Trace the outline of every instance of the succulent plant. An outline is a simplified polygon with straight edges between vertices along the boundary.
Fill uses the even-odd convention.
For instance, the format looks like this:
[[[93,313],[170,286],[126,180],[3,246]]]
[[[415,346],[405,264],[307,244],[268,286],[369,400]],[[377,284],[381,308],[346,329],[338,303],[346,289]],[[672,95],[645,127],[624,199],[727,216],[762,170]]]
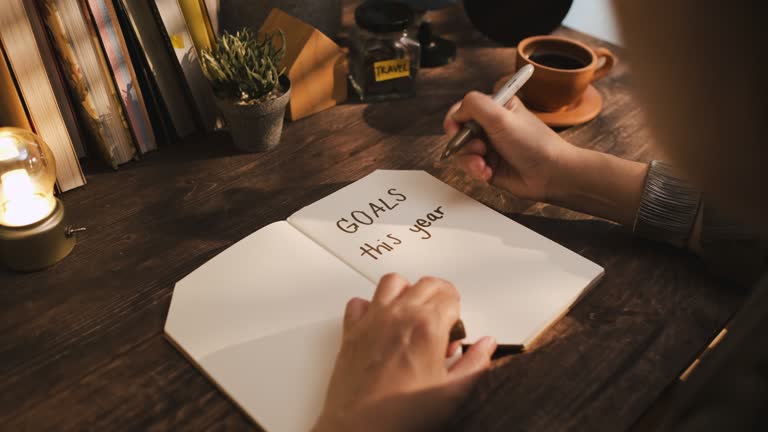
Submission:
[[[273,95],[275,89],[280,90],[279,79],[285,72],[284,68],[280,69],[280,63],[285,53],[285,36],[282,31],[260,36],[245,28],[235,33],[224,32],[217,40],[216,46],[211,49],[204,49],[201,53],[201,61],[204,72],[218,97],[236,99],[243,103],[252,104],[267,95]],[[278,37],[281,42],[277,47],[275,41]]]

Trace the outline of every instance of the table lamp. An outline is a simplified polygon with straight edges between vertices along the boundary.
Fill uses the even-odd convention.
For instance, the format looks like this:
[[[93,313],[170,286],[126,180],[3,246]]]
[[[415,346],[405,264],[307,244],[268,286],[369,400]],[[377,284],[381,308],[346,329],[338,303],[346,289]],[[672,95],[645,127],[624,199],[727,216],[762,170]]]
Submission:
[[[54,264],[68,255],[75,245],[74,233],[83,229],[72,229],[67,223],[63,203],[53,195],[56,176],[55,162],[52,152],[42,139],[31,132],[16,128],[5,127],[0,129],[0,264],[14,270],[23,271],[32,271],[42,269]]]

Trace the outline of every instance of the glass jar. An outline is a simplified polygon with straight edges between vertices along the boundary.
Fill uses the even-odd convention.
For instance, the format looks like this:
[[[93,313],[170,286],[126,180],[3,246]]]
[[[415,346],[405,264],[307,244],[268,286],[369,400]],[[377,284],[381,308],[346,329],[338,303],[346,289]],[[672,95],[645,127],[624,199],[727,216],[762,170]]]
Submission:
[[[418,42],[410,36],[410,31],[414,18],[412,10],[405,4],[394,2],[376,2],[368,1],[357,7],[355,14],[355,20],[358,27],[354,32],[350,56],[352,63],[350,81],[362,101],[372,101],[392,99],[413,96],[416,76],[420,61],[420,47]]]

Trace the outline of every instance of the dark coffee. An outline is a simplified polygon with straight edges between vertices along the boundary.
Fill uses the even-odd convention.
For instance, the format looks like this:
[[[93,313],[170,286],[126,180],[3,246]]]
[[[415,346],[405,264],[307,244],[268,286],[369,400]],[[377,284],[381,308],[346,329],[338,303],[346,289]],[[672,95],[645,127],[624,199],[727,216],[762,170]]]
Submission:
[[[554,53],[550,52],[538,53],[535,52],[529,56],[530,60],[541,65],[559,69],[566,69],[570,70],[583,68],[588,64],[581,59],[564,53]]]

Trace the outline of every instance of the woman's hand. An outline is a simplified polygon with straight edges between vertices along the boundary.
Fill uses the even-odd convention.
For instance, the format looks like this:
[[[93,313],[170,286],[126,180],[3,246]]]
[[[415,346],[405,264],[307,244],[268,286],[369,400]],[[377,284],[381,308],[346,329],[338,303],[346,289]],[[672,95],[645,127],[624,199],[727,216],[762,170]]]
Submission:
[[[505,107],[498,106],[489,96],[472,91],[450,109],[444,120],[444,129],[450,136],[459,131],[461,125],[471,119],[477,122],[485,132],[485,137],[474,139],[455,155],[455,162],[471,176],[505,189],[520,198],[551,203],[632,226],[643,188],[647,165],[591,150],[579,148],[568,143],[523,106],[519,99],[515,98]]]
[[[559,164],[566,153],[576,148],[563,139],[523,106],[519,99],[515,97],[506,107],[500,106],[487,95],[477,92],[469,92],[462,101],[456,104],[448,111],[443,124],[445,131],[448,135],[453,135],[459,131],[462,124],[470,120],[476,121],[486,133],[484,139],[476,138],[455,155],[456,163],[472,177],[485,181],[507,190],[519,198],[546,202],[551,196]]]
[[[497,346],[491,337],[481,338],[450,369],[445,366],[446,355],[450,355],[449,338],[450,329],[459,317],[459,294],[449,282],[436,278],[423,278],[413,285],[399,275],[391,274],[382,277],[371,302],[354,298],[348,303],[345,314],[343,340],[329,387],[324,408],[315,428],[315,432],[336,431],[421,431],[436,428],[451,415],[470,389],[476,377],[490,365],[490,357]]]

